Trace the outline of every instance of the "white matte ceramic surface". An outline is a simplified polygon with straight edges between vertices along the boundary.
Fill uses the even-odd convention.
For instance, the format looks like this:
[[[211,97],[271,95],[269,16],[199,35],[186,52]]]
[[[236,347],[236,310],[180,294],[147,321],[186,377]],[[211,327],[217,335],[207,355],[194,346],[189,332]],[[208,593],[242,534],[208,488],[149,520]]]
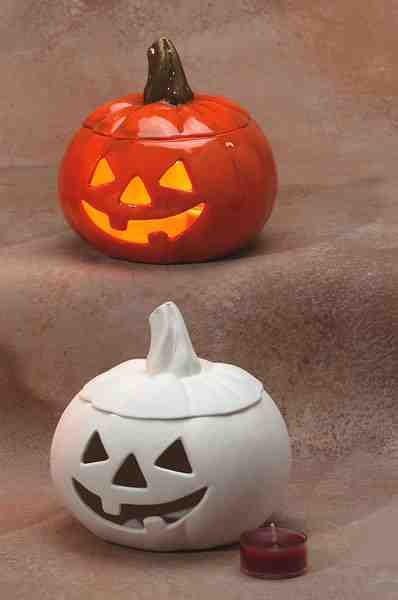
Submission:
[[[127,361],[90,381],[67,407],[56,429],[51,450],[51,472],[56,487],[68,508],[87,528],[104,539],[133,547],[154,550],[174,550],[207,548],[236,541],[244,530],[254,528],[266,520],[278,506],[287,485],[290,467],[290,446],[286,426],[278,409],[259,381],[238,367],[205,361],[196,356],[179,309],[168,301],[151,314],[151,346],[147,359]]]

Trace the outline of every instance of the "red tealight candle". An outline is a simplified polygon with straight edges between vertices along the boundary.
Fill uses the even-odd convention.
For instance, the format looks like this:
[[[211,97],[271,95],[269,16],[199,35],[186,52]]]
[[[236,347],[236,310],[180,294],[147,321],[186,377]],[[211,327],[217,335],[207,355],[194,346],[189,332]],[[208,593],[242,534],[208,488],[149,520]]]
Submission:
[[[241,535],[240,542],[241,571],[251,576],[263,578],[278,579],[298,576],[306,572],[307,564],[307,536],[303,533],[283,528],[279,528],[272,524],[268,526],[245,532]]]

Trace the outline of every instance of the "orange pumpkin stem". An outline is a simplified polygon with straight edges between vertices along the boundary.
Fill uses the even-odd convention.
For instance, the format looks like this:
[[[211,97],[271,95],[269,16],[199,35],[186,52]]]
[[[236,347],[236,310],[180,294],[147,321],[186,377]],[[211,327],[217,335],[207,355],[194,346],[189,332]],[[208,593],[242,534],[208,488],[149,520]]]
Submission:
[[[174,45],[168,38],[162,37],[150,46],[147,53],[148,61],[148,77],[144,92],[144,104],[154,103],[162,100],[174,105],[183,104],[192,100],[194,95],[187,81],[180,58]]]

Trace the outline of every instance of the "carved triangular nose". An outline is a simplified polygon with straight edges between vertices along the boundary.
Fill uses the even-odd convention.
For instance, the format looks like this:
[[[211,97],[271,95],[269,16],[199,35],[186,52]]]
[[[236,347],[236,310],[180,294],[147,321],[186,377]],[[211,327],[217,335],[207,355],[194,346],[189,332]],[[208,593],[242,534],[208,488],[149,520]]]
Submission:
[[[147,482],[135,457],[134,454],[130,454],[125,460],[121,466],[118,470],[113,480],[114,484],[128,487],[143,488],[147,488]]]
[[[151,199],[143,181],[139,176],[135,176],[129,183],[125,189],[120,199],[120,202],[126,204],[134,206],[147,205],[151,204]]]

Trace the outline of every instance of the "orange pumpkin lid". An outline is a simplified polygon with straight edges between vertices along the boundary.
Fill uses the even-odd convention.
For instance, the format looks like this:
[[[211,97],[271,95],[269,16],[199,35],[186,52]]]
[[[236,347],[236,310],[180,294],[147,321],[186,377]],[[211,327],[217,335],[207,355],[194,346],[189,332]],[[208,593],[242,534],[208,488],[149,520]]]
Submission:
[[[241,128],[248,124],[250,116],[244,109],[224,97],[199,94],[194,95],[186,79],[179,56],[172,42],[166,38],[161,38],[148,49],[148,61],[149,65],[148,78],[143,94],[130,94],[102,105],[86,118],[83,125],[102,135],[123,139],[178,139],[192,137],[208,137]]]

